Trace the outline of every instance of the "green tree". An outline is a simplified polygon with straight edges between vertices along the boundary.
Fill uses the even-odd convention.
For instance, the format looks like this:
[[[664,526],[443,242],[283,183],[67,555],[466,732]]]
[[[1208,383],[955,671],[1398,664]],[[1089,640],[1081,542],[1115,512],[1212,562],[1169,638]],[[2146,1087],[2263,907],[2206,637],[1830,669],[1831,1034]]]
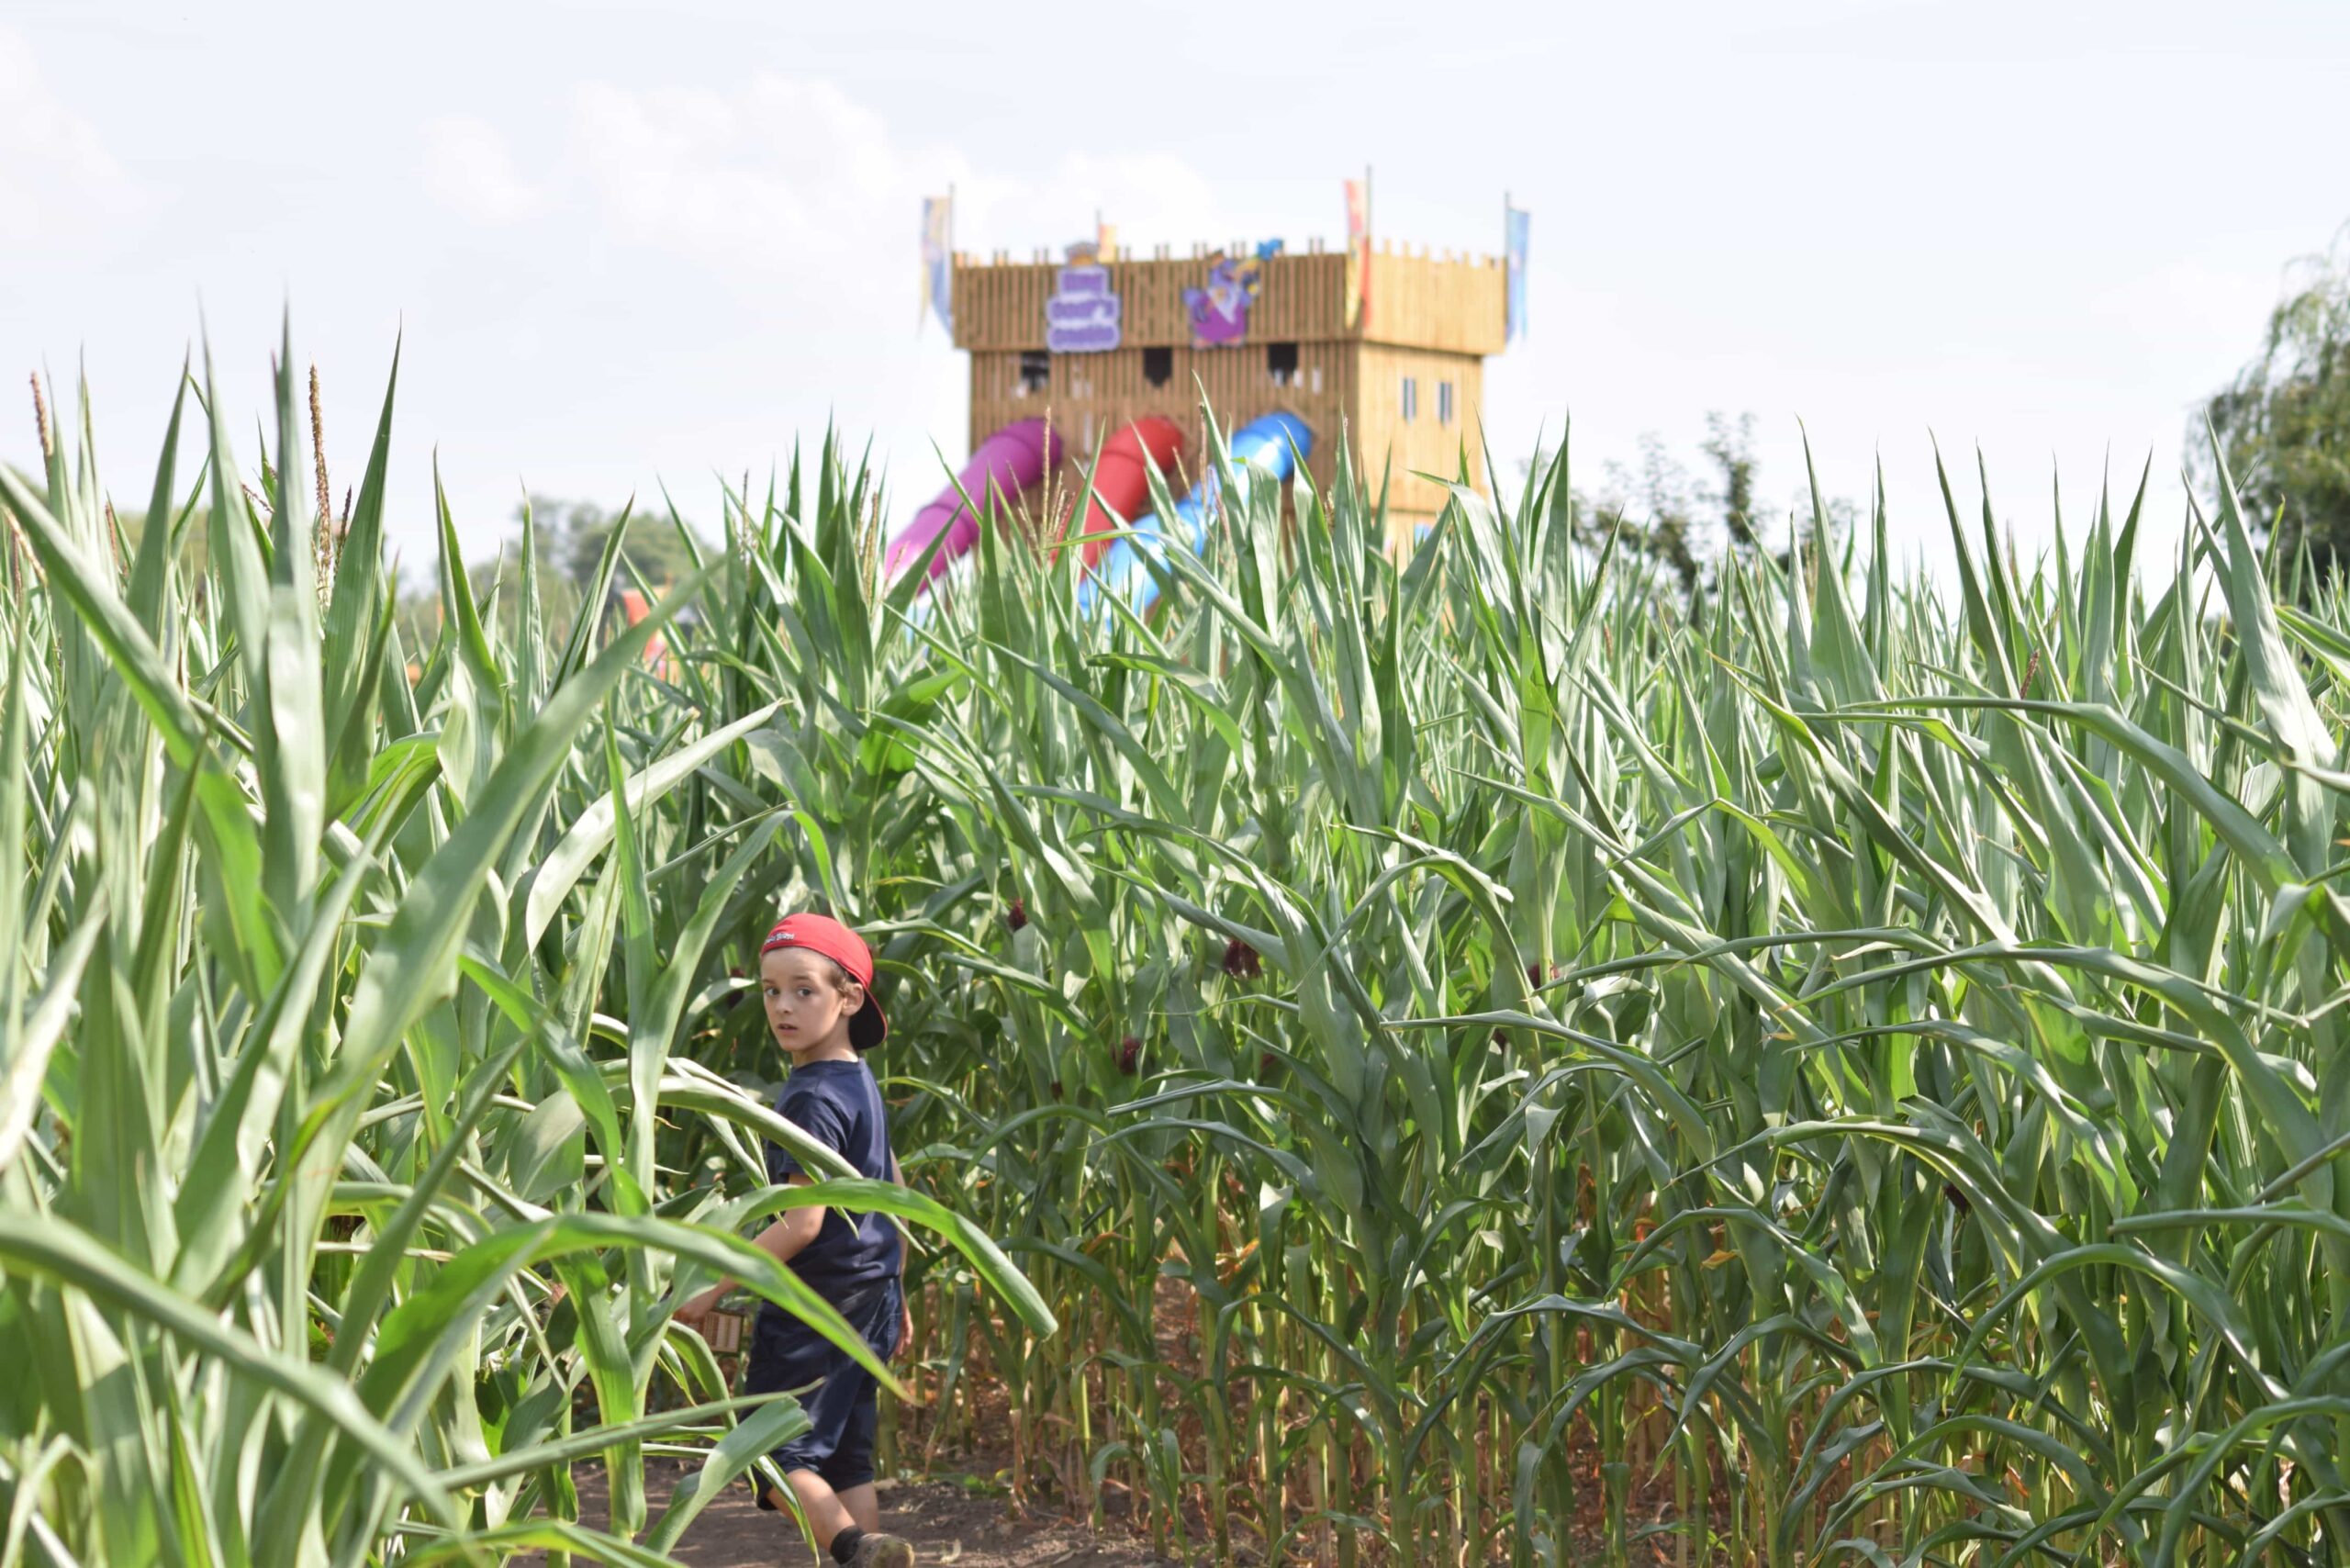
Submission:
[[[2330,253],[2305,258],[2292,269],[2285,297],[2270,314],[2263,346],[2228,387],[2210,398],[2204,410],[2248,510],[2268,521],[2288,557],[2305,549],[2319,570],[2341,569],[2350,550],[2350,227],[2344,227]],[[2216,484],[2203,432],[2199,428],[2188,437],[2188,461],[2208,491]]]
[[[509,631],[520,602],[520,570],[526,510],[538,569],[538,586],[549,627],[566,633],[596,576],[598,566],[614,532],[628,515],[621,563],[612,580],[615,592],[634,587],[639,577],[650,588],[659,590],[691,571],[691,556],[677,524],[665,516],[631,515],[588,501],[532,495],[515,511],[515,531],[493,560],[472,563],[466,572],[476,600],[487,610],[494,593],[499,622]]]
[[[1651,431],[1639,437],[1637,466],[1606,462],[1597,492],[1575,494],[1579,531],[1595,549],[1620,529],[1624,544],[1671,572],[1693,610],[1707,591],[1725,553],[1754,548],[1759,539],[1751,519],[1759,465],[1753,451],[1754,414],[1745,413],[1733,420],[1717,410],[1707,415],[1707,437],[1697,447],[1708,471],[1702,480]],[[1548,460],[1538,451],[1537,464]]]
[[[1603,489],[1595,504],[1579,508],[1595,540],[1623,524],[1628,543],[1674,573],[1685,598],[1695,599],[1707,566],[1707,529],[1700,510],[1706,499],[1684,467],[1652,432],[1640,437],[1638,472],[1612,461],[1604,467]]]
[[[623,514],[591,502],[532,496],[529,502],[544,560],[581,592],[589,586],[612,532],[620,526]],[[673,582],[691,569],[691,558],[676,525],[664,516],[637,514],[630,520],[622,557],[649,586],[658,588]],[[618,580],[629,581],[625,569]]]
[[[1759,466],[1753,452],[1754,415],[1750,411],[1740,415],[1734,423],[1718,410],[1707,415],[1707,437],[1699,448],[1718,471],[1722,487],[1708,498],[1720,509],[1724,530],[1734,544],[1749,548],[1757,543],[1752,522],[1754,487]]]

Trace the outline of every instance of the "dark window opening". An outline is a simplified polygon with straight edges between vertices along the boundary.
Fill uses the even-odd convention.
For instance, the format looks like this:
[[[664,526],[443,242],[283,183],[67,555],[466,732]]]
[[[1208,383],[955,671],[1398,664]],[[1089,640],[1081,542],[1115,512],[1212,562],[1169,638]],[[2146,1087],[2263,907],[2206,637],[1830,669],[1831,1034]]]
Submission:
[[[1142,354],[1143,375],[1153,388],[1165,386],[1171,379],[1173,372],[1172,348],[1164,346],[1144,348]]]
[[[1286,386],[1295,384],[1300,362],[1299,345],[1294,342],[1274,342],[1267,344],[1266,364],[1270,378],[1276,386]]]
[[[1049,385],[1050,355],[1043,351],[1024,351],[1020,356],[1019,374],[1019,387],[1021,395],[1024,396],[1044,391]]]

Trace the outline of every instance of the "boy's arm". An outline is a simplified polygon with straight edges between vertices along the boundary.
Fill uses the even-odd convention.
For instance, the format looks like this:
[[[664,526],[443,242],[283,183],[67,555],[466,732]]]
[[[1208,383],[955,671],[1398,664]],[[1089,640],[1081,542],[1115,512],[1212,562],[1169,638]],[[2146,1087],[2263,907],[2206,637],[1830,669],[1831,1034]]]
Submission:
[[[822,1204],[785,1211],[755,1238],[753,1243],[787,1266],[792,1259],[816,1238],[829,1211]],[[723,1279],[687,1302],[676,1313],[676,1317],[687,1327],[699,1329],[702,1321],[735,1287],[737,1281]],[[801,1186],[812,1184],[805,1173],[795,1173],[787,1178],[786,1185]]]
[[[904,1271],[911,1234],[909,1227],[902,1221],[894,1221],[900,1233],[900,1249],[899,1273],[901,1279]],[[906,1185],[897,1157],[892,1149],[890,1156],[890,1178],[893,1183],[902,1186]]]
[[[754,1239],[754,1243],[786,1265],[818,1236],[829,1210],[823,1204],[786,1210]],[[813,1184],[805,1173],[794,1173],[787,1179],[786,1185],[798,1187]]]
[[[899,1327],[890,1354],[892,1360],[902,1357],[910,1348],[912,1337],[912,1326],[910,1299],[904,1294],[902,1283],[907,1256],[911,1244],[911,1229],[901,1221],[899,1225],[900,1238],[899,1274],[901,1282],[901,1312]],[[906,1185],[896,1156],[893,1149],[890,1156],[890,1171],[892,1182],[901,1186]]]

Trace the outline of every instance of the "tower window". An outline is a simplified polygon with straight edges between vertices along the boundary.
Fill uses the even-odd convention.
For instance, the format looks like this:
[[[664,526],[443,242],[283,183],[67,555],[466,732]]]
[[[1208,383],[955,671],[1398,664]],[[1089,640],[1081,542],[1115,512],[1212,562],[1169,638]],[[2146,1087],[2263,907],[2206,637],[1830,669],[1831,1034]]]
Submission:
[[[1043,392],[1049,386],[1050,369],[1050,355],[1044,351],[1024,351],[1020,355],[1018,396],[1024,397]]]
[[[1290,386],[1296,383],[1300,357],[1298,344],[1294,342],[1271,342],[1266,346],[1266,363],[1269,375],[1275,386]]]
[[[1455,398],[1454,384],[1449,380],[1439,382],[1438,387],[1438,411],[1440,425],[1449,426],[1452,425],[1455,416]]]
[[[1146,380],[1154,388],[1165,386],[1171,379],[1173,369],[1172,348],[1167,346],[1145,347],[1142,352],[1142,370]]]
[[[1406,375],[1401,379],[1400,415],[1403,421],[1408,423],[1416,420],[1417,412],[1417,378]]]

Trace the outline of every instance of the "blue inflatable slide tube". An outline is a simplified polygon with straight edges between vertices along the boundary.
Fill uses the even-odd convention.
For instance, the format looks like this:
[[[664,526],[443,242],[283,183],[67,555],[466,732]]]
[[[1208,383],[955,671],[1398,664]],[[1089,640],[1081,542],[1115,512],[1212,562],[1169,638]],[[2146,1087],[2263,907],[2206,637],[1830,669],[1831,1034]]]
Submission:
[[[1145,557],[1161,557],[1172,539],[1203,554],[1208,546],[1208,522],[1217,498],[1220,476],[1213,467],[1185,498],[1174,504],[1165,524],[1154,515],[1137,518],[1129,524],[1129,536],[1116,540],[1102,554],[1080,590],[1080,609],[1091,610],[1100,592],[1117,593],[1138,613],[1147,612],[1155,600],[1158,587]],[[1312,451],[1313,434],[1307,424],[1294,415],[1276,411],[1251,421],[1231,435],[1229,446],[1240,505],[1256,483],[1281,484],[1292,476],[1297,460]]]

